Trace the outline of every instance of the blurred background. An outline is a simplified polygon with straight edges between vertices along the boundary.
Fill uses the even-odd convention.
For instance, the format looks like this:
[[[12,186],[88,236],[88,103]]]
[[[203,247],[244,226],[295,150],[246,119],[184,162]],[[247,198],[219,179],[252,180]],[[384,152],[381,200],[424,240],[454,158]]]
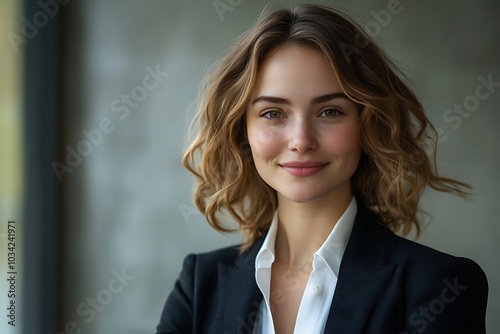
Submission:
[[[221,235],[212,230],[191,203],[193,180],[180,164],[187,130],[194,113],[199,82],[235,38],[251,26],[265,8],[293,7],[298,1],[212,0],[208,1],[56,0],[0,0],[1,65],[0,69],[0,333],[63,333],[122,334],[154,333],[164,303],[180,271],[182,260],[189,253],[206,251],[240,242],[238,235]],[[488,333],[500,333],[500,266],[500,226],[498,220],[500,118],[500,46],[497,40],[500,35],[500,3],[492,0],[466,1],[354,0],[350,1],[316,1],[346,12],[373,35],[408,75],[439,132],[438,165],[441,174],[459,179],[473,185],[475,193],[470,201],[430,191],[423,197],[423,207],[430,215],[420,242],[450,254],[472,258],[486,271],[490,286],[487,321]],[[16,223],[16,297],[8,296],[8,220]],[[15,299],[16,311],[15,326],[8,325],[9,303]]]

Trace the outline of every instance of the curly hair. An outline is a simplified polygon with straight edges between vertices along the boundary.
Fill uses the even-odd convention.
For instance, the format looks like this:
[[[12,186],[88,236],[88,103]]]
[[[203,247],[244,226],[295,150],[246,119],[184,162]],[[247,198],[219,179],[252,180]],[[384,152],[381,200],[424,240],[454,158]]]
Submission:
[[[197,127],[197,136],[185,151],[183,161],[185,167],[195,175],[198,182],[194,195],[195,203],[213,227],[222,232],[235,231],[224,221],[227,213],[235,219],[245,239],[242,245],[243,252],[268,230],[278,204],[276,192],[261,179],[255,168],[246,136],[245,114],[260,66],[275,48],[288,43],[309,47],[321,52],[331,65],[344,93],[362,107],[360,122],[361,160],[351,180],[352,193],[384,224],[405,236],[415,227],[418,235],[420,231],[418,215],[420,198],[426,187],[463,196],[467,195],[468,184],[438,175],[436,164],[437,132],[426,116],[422,106],[408,84],[404,75],[374,41],[369,35],[343,14],[331,8],[310,4],[297,6],[294,10],[279,10],[260,18],[256,24],[239,38],[230,50],[217,64],[202,86],[199,107],[194,123]],[[425,149],[429,143],[432,150],[430,158]]]

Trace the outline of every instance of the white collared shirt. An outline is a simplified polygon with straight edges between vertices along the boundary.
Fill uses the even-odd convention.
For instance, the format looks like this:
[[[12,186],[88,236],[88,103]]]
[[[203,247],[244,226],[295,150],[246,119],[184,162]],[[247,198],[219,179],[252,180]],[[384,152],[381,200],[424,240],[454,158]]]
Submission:
[[[312,266],[313,270],[310,275],[301,300],[294,328],[294,333],[323,334],[337,282],[341,261],[347,245],[357,211],[356,199],[353,197],[349,205],[337,222],[326,240],[313,256]],[[275,334],[274,325],[270,305],[271,268],[275,258],[275,243],[278,226],[278,215],[276,211],[267,235],[256,257],[255,264],[255,276],[256,282],[264,297],[260,305],[260,320],[255,323],[253,334]]]

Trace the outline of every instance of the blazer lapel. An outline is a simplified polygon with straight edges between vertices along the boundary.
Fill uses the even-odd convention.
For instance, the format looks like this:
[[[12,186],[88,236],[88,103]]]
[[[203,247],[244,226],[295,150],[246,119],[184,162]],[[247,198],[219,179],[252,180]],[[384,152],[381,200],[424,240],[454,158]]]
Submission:
[[[220,334],[233,333],[251,333],[255,323],[259,321],[259,307],[262,299],[262,295],[255,281],[255,258],[262,244],[264,238],[260,238],[248,251],[238,256],[235,262],[227,263],[223,263],[219,264],[219,282],[218,287],[220,292],[220,296],[217,313],[213,325],[214,333]]]
[[[372,308],[382,287],[388,280],[395,266],[389,259],[394,242],[394,234],[386,227],[381,225],[371,218],[367,209],[358,200],[358,211],[348,244],[341,263],[338,280],[324,333],[347,333],[354,334],[361,333]]]

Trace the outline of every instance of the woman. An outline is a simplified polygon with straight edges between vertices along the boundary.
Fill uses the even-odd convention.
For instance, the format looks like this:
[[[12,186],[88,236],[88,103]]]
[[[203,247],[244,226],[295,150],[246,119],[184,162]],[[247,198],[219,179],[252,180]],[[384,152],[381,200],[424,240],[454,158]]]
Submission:
[[[424,114],[423,108],[388,58],[373,41],[342,14],[322,6],[300,5],[293,11],[281,10],[264,17],[237,42],[208,79],[197,117],[199,133],[184,155],[184,164],[198,179],[194,200],[211,225],[219,231],[230,231],[223,218],[227,213],[235,219],[244,237],[242,247],[231,247],[200,255],[189,255],[173,291],[167,300],[157,331],[161,333],[451,333],[485,333],[485,315],[488,287],[485,275],[479,266],[471,260],[450,256],[395,235],[419,231],[418,206],[420,197],[425,187],[464,196],[467,184],[437,175],[435,167],[436,132]],[[433,141],[434,158],[432,164],[424,150],[429,139]]]

